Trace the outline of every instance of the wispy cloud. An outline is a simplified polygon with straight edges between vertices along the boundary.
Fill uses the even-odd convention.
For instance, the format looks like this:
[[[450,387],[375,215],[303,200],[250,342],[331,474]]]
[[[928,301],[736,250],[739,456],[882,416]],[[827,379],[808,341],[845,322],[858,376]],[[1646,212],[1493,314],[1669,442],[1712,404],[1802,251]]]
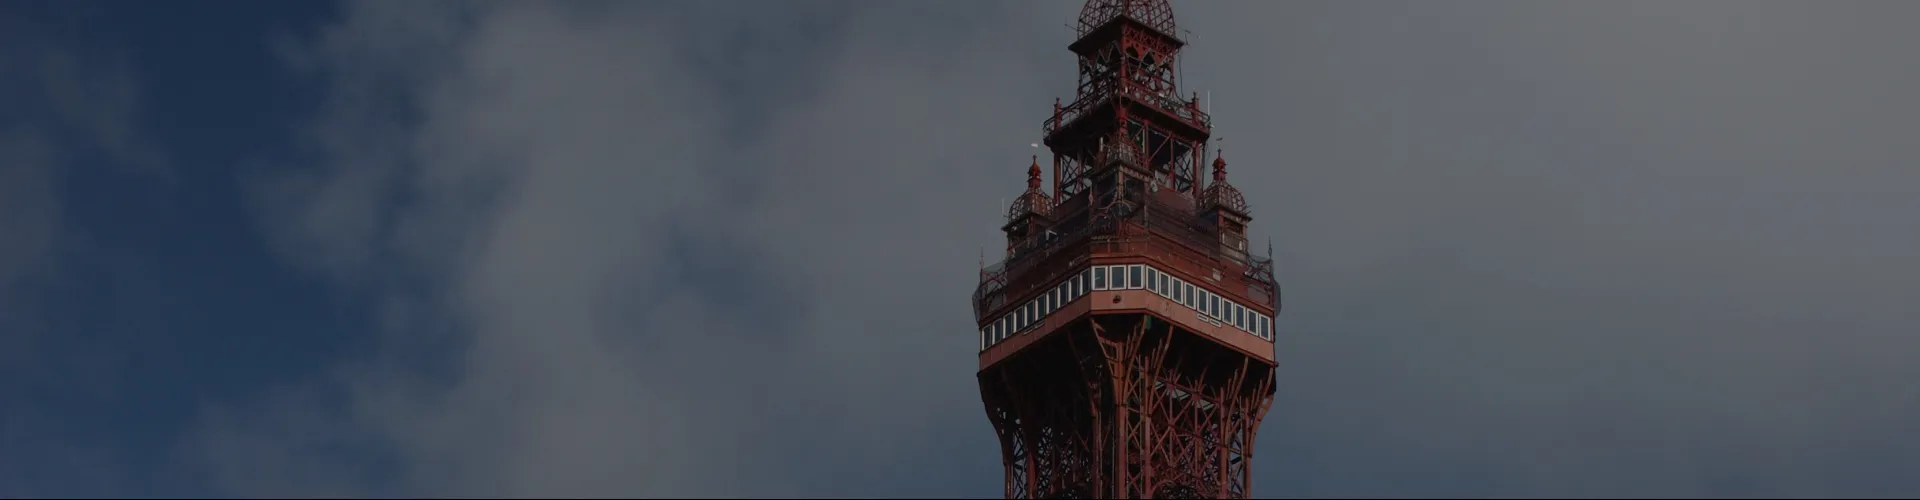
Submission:
[[[165,155],[139,127],[139,86],[124,60],[109,52],[76,46],[65,39],[28,27],[0,31],[0,399],[9,410],[0,414],[0,496],[36,496],[66,489],[77,480],[88,488],[64,491],[107,492],[122,487],[118,469],[111,460],[115,445],[76,431],[69,418],[36,403],[48,400],[89,400],[111,392],[109,370],[97,365],[114,357],[113,347],[92,345],[52,330],[47,317],[48,292],[68,282],[69,254],[86,246],[84,228],[76,227],[62,194],[72,176],[131,174],[148,181],[169,179]]]

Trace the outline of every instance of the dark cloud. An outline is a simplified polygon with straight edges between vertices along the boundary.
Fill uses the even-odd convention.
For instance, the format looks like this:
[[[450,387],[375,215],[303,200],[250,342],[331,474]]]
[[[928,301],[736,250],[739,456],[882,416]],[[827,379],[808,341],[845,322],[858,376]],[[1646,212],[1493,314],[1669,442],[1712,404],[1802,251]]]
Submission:
[[[1187,74],[1213,88],[1229,154],[1265,228],[1276,230],[1291,303],[1280,348],[1286,384],[1262,462],[1280,488],[1312,494],[1884,495],[1916,486],[1894,471],[1920,464],[1920,444],[1903,423],[1920,411],[1911,385],[1914,315],[1904,311],[1920,279],[1901,257],[1920,249],[1906,216],[1920,207],[1912,195],[1915,123],[1908,86],[1920,64],[1901,44],[1908,7],[1890,4],[1727,3],[1564,5],[1468,2],[1440,6],[1259,4],[1272,12],[1221,17],[1197,8],[1188,27],[1212,35],[1188,62]],[[1260,19],[1285,19],[1276,36],[1243,29]]]
[[[303,53],[305,66],[335,90],[307,137],[322,154],[295,169],[262,173],[264,220],[292,257],[380,299],[394,312],[388,352],[261,403],[237,400],[206,421],[204,459],[234,495],[323,491],[509,495],[992,495],[1000,469],[971,381],[974,341],[966,304],[981,246],[994,247],[1003,200],[1015,194],[1051,96],[1072,93],[1068,23],[1078,2],[784,3],[733,9],[626,5],[361,3]],[[1254,204],[1256,240],[1272,234],[1290,304],[1281,319],[1281,394],[1261,438],[1255,484],[1266,495],[1886,495],[1917,486],[1902,472],[1920,465],[1920,442],[1905,423],[1920,415],[1912,368],[1916,253],[1912,84],[1920,62],[1905,49],[1904,3],[1179,3],[1176,9],[1194,41],[1183,69],[1188,89],[1208,92],[1235,182]],[[278,444],[320,435],[359,452],[345,456]],[[368,478],[351,463],[392,463],[390,477]]]

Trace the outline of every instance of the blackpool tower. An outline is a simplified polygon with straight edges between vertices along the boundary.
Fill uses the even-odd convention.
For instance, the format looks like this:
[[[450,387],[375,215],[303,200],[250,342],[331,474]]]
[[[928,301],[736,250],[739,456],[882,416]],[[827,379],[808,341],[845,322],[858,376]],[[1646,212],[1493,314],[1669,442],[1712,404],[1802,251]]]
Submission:
[[[1210,119],[1195,95],[1180,94],[1176,56],[1183,45],[1167,0],[1089,0],[1082,10],[1071,49],[1078,57],[1077,97],[1068,106],[1057,103],[1043,126],[1044,143],[1051,153],[1051,186],[1046,185],[1038,158],[1027,170],[1027,189],[1010,206],[1005,224],[1007,259],[984,269],[973,299],[981,336],[978,381],[985,409],[1000,442],[1007,498],[1250,498],[1250,463],[1256,432],[1274,397],[1274,320],[1281,302],[1271,260],[1248,252],[1249,210],[1241,193],[1227,182],[1227,162],[1216,152],[1209,158]]]

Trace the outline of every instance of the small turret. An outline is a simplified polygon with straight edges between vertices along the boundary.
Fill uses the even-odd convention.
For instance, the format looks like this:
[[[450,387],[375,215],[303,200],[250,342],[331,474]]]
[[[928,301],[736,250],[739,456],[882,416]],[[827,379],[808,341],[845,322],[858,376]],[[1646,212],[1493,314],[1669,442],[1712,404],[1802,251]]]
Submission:
[[[1220,152],[1216,150],[1216,156],[1213,165],[1213,182],[1203,194],[1200,207],[1203,220],[1218,236],[1222,253],[1242,262],[1246,260],[1247,245],[1246,228],[1250,218],[1249,210],[1242,193],[1227,181],[1226,163]]]
[[[1027,190],[1013,201],[1008,210],[1007,222],[1003,229],[1007,234],[1009,256],[1016,254],[1023,248],[1039,243],[1034,238],[1043,234],[1046,226],[1050,225],[1049,217],[1053,203],[1052,199],[1042,188],[1041,170],[1035,156],[1028,170]]]

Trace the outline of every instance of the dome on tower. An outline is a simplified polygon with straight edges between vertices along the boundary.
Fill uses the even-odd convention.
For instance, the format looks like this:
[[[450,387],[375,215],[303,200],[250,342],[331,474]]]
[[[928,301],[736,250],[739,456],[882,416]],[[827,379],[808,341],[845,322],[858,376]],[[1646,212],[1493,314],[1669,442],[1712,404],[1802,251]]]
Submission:
[[[1007,219],[1012,220],[1028,214],[1047,215],[1052,207],[1052,199],[1041,190],[1041,170],[1037,162],[1037,155],[1028,171],[1028,188],[1024,193],[1014,200],[1008,211]]]
[[[1241,192],[1226,181],[1226,162],[1216,153],[1213,176],[1214,182],[1202,193],[1202,207],[1220,207],[1234,212],[1242,216],[1250,215],[1248,206]]]
[[[1083,5],[1076,36],[1083,36],[1117,18],[1126,16],[1168,36],[1177,37],[1172,9],[1167,0],[1089,0]]]

